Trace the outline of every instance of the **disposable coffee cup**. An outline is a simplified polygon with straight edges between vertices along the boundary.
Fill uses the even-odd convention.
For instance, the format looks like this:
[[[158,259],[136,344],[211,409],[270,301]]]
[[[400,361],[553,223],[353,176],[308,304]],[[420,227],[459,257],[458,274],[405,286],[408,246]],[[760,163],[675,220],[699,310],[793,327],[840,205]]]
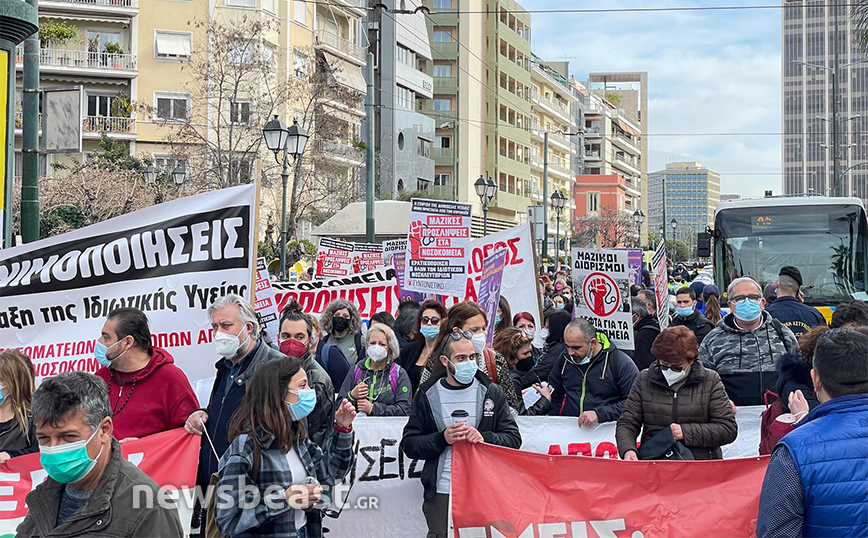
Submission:
[[[452,412],[451,416],[452,418],[453,424],[462,423],[467,423],[469,414],[466,410],[459,409]]]

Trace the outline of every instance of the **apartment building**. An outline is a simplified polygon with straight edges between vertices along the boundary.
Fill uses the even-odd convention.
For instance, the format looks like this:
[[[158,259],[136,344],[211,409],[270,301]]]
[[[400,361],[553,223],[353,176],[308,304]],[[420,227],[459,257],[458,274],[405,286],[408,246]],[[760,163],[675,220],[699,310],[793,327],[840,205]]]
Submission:
[[[782,0],[782,110],[783,141],[782,164],[783,170],[782,187],[785,195],[810,193],[830,195],[834,186],[833,125],[832,69],[837,69],[839,88],[838,100],[839,150],[843,196],[856,196],[868,202],[868,168],[860,165],[868,159],[868,64],[859,62],[865,58],[856,48],[857,37],[849,3],[831,3],[820,0]],[[816,66],[810,67],[792,62],[805,62]],[[839,44],[836,51],[836,37]]]
[[[664,170],[651,172],[648,179],[647,212],[648,229],[660,237],[665,225],[667,237],[672,235],[671,220],[676,219],[675,236],[692,245],[696,234],[713,225],[714,211],[721,200],[720,187],[720,174],[703,166],[696,162],[673,162],[666,165]]]

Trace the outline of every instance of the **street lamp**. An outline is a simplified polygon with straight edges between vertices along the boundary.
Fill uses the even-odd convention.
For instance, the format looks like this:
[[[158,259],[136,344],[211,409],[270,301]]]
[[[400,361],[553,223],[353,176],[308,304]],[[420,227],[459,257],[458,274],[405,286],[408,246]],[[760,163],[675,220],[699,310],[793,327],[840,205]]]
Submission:
[[[179,163],[171,173],[174,183],[179,186],[183,184],[186,178],[186,169]]]
[[[487,236],[487,221],[488,205],[497,193],[497,186],[489,176],[487,182],[481,174],[480,176],[474,184],[476,193],[479,198],[483,208],[484,217],[483,236]]]
[[[556,236],[556,241],[560,241],[559,228],[562,213],[568,198],[559,191],[555,191],[551,197],[551,205],[556,214],[557,225]],[[556,242],[556,259],[559,258],[559,247]]]
[[[153,164],[149,164],[147,168],[143,171],[146,181],[150,184],[154,184],[156,180],[156,170]]]
[[[298,124],[296,120],[293,120],[293,125],[287,129],[284,123],[278,119],[278,115],[274,115],[273,119],[266,123],[262,130],[267,148],[273,152],[277,162],[282,165],[282,208],[280,254],[280,278],[286,279],[286,249],[287,227],[286,219],[288,172],[288,156],[292,155],[294,162],[304,152],[309,136]],[[282,161],[277,155],[283,150]]]
[[[675,262],[675,258],[677,251],[677,246],[675,242],[675,231],[679,222],[675,218],[671,218],[670,225],[672,229],[673,250],[672,261],[674,267]]]
[[[633,215],[633,219],[637,226],[637,246],[641,248],[641,227],[645,219],[645,215],[641,209],[637,209]]]

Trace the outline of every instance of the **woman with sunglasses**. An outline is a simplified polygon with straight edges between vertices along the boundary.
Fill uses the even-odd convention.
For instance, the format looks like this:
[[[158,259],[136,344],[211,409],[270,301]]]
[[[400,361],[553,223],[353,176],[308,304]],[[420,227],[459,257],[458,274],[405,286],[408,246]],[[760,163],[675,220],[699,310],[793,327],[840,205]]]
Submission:
[[[441,321],[446,318],[447,310],[438,300],[429,299],[423,302],[418,311],[414,331],[415,339],[403,349],[398,362],[408,374],[414,395],[419,385],[421,377],[426,365],[436,350],[435,343],[439,333]]]
[[[308,439],[305,419],[316,404],[316,394],[308,385],[306,374],[298,358],[288,357],[269,362],[261,366],[247,383],[247,390],[241,405],[232,417],[229,424],[230,446],[219,462],[218,496],[216,502],[216,522],[220,531],[230,536],[293,536],[299,538],[322,538],[322,515],[315,505],[320,502],[323,490],[319,483],[333,483],[342,479],[350,469],[354,437],[351,426],[357,412],[346,399],[337,406],[334,423],[334,437],[327,441],[325,451]],[[251,497],[250,488],[255,488],[262,503],[243,502]],[[231,501],[221,501],[227,495]]]
[[[684,326],[676,326],[662,331],[652,345],[651,352],[657,360],[639,374],[634,383],[616,427],[616,441],[621,459],[638,461],[637,439],[641,430],[643,444],[665,429],[670,429],[674,439],[686,446],[697,460],[722,459],[721,446],[733,442],[737,435],[737,423],[726,391],[718,373],[705,368],[698,359],[698,345],[694,333]]]

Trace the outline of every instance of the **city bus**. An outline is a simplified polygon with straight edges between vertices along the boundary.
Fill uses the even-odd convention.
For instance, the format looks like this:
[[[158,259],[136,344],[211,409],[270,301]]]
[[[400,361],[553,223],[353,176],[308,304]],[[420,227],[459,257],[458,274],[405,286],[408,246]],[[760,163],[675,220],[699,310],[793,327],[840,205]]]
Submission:
[[[734,200],[720,203],[715,211],[713,236],[713,270],[715,282],[722,292],[721,305],[726,305],[726,288],[733,279],[743,276],[752,276],[763,286],[776,280],[781,267],[788,265],[797,267],[802,273],[804,302],[819,309],[828,320],[837,304],[855,299],[866,300],[866,272],[868,268],[868,222],[863,204],[859,198],[835,198],[815,196],[797,196]],[[707,235],[700,239],[699,257],[708,256],[710,246]]]

